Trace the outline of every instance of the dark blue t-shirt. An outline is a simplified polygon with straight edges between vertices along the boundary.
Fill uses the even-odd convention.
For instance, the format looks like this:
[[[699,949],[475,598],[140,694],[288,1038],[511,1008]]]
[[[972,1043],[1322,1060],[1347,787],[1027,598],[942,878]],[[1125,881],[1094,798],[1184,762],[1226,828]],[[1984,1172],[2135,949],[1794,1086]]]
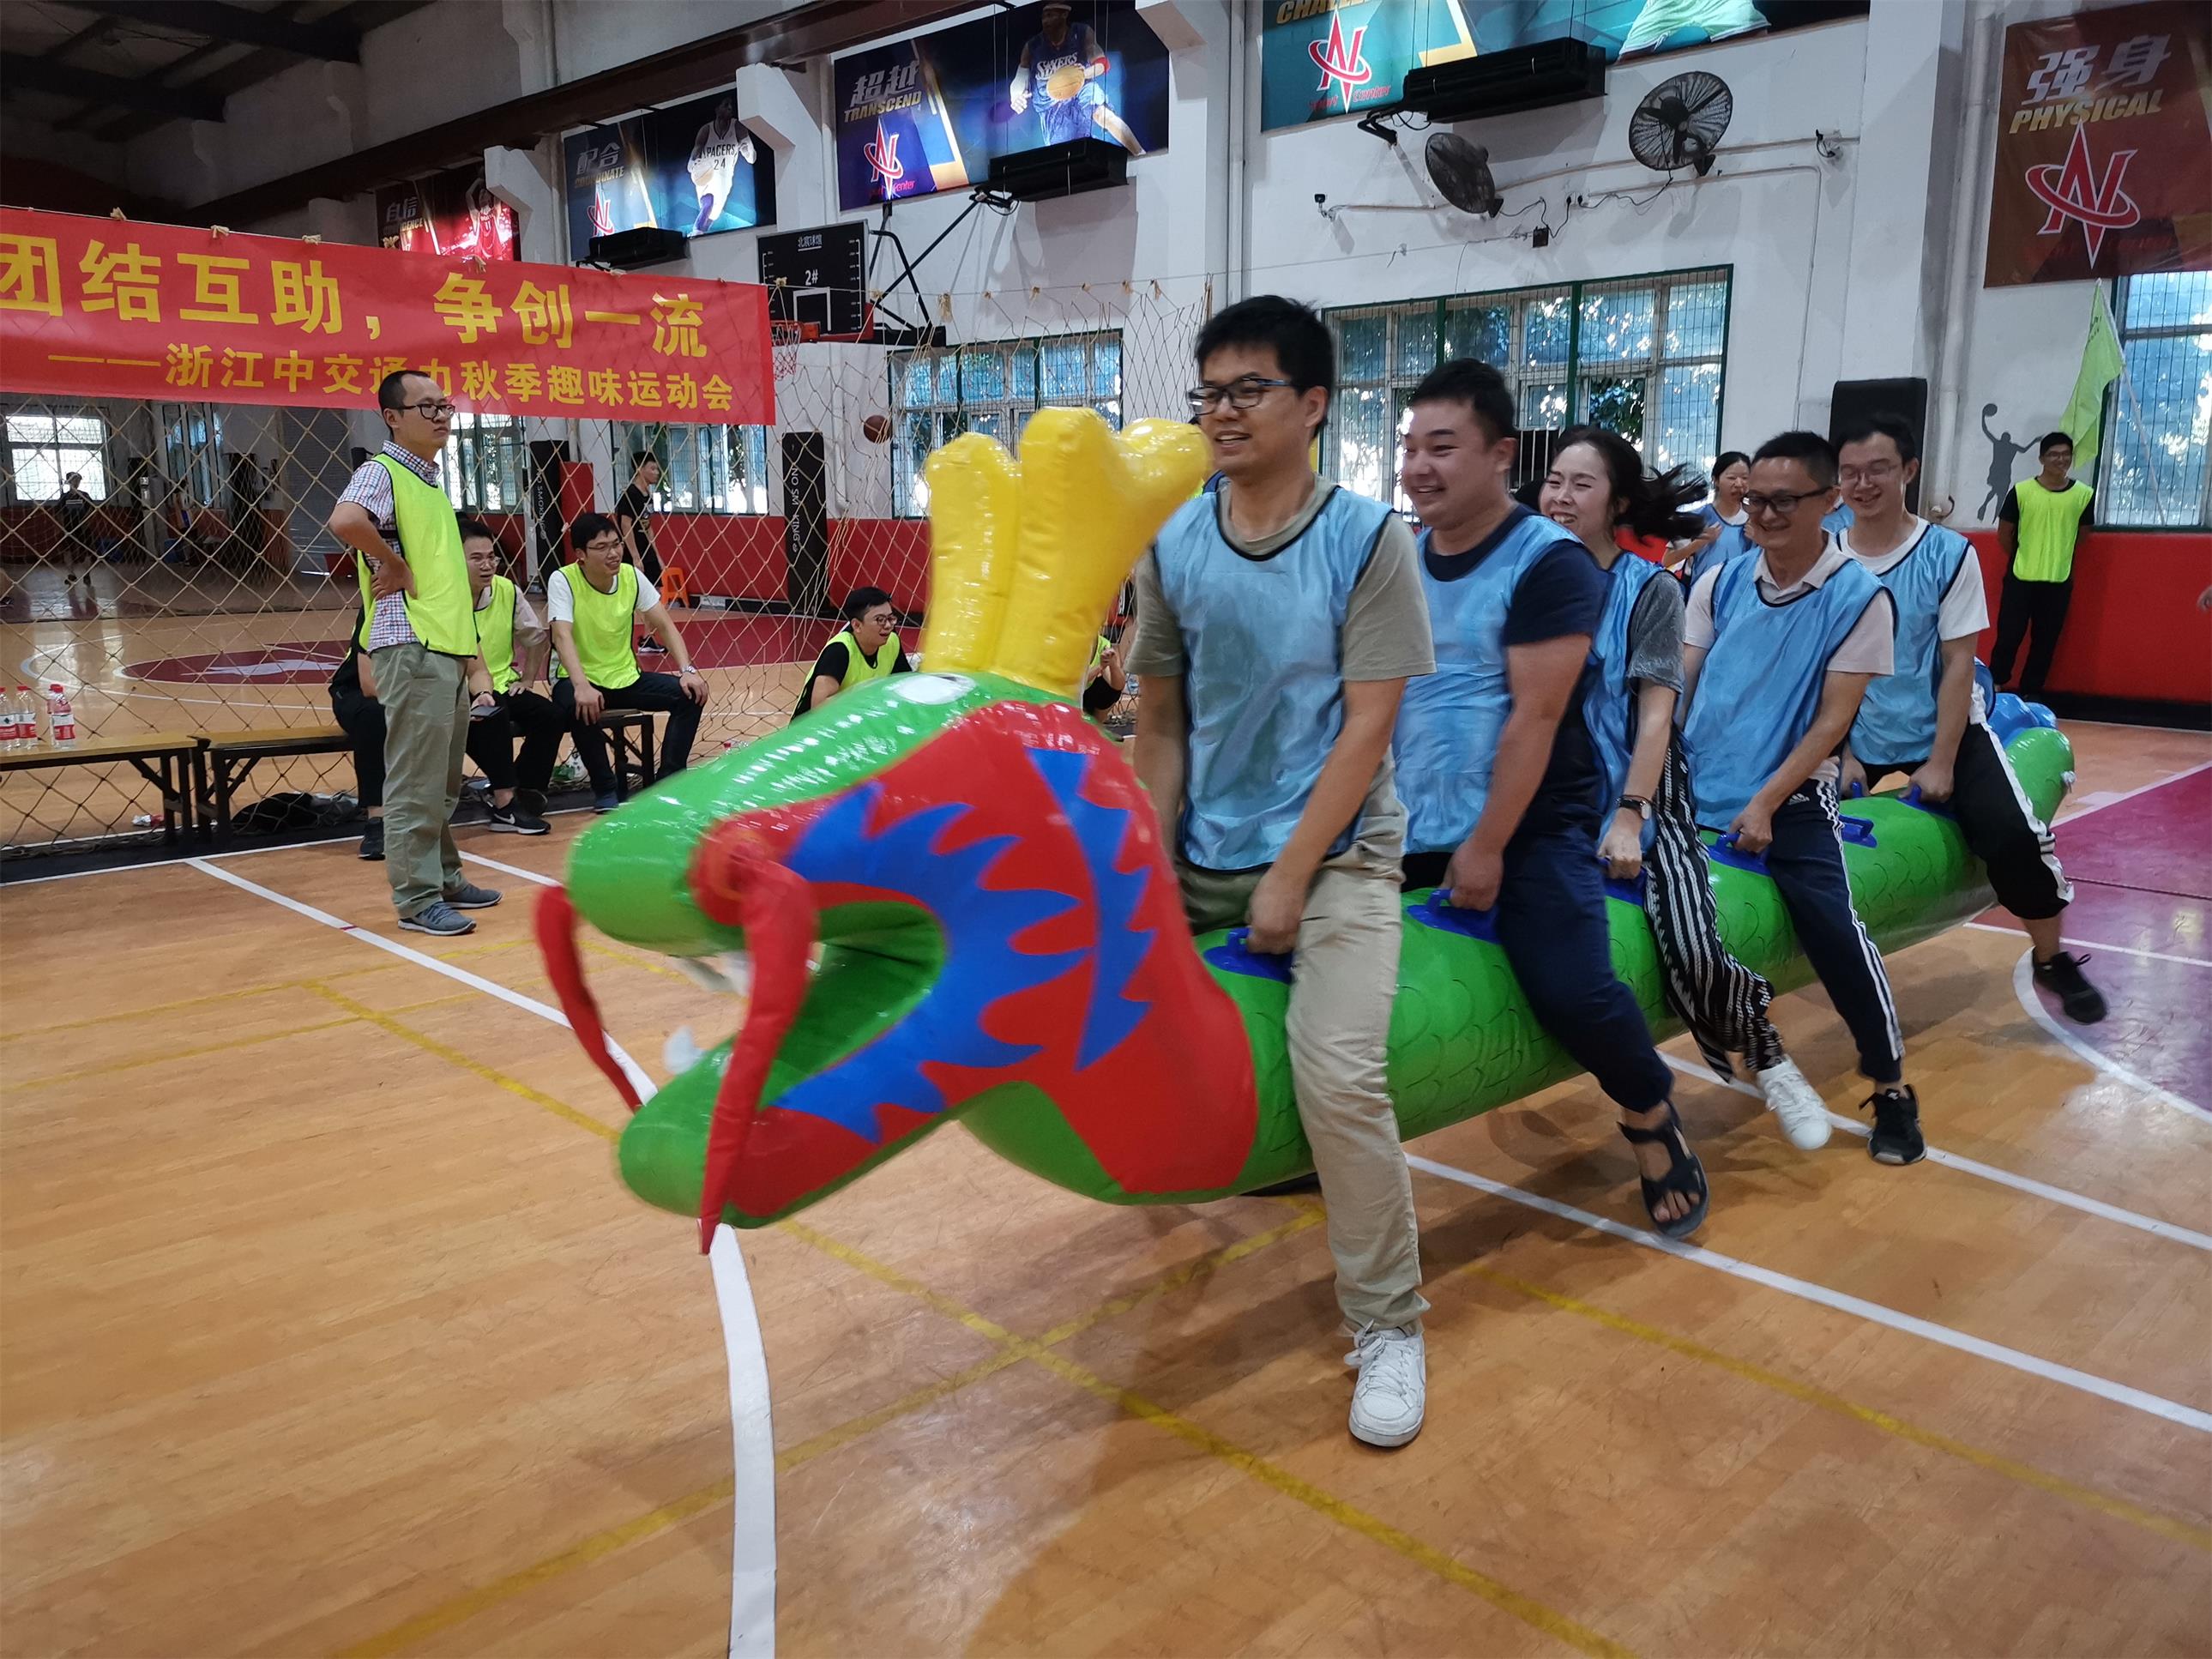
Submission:
[[[1523,573],[1508,606],[1501,639],[1509,648],[1572,635],[1595,635],[1606,602],[1606,577],[1580,543],[1568,539],[1538,556]],[[1559,721],[1544,777],[1521,821],[1516,837],[1571,824],[1593,833],[1603,805],[1604,775],[1583,715],[1588,692],[1599,671],[1593,655],[1586,659],[1580,678]],[[1466,554],[1439,555],[1431,549],[1424,555],[1429,574],[1442,583],[1463,579],[1495,550],[1515,526],[1531,514],[1518,506],[1495,531]]]

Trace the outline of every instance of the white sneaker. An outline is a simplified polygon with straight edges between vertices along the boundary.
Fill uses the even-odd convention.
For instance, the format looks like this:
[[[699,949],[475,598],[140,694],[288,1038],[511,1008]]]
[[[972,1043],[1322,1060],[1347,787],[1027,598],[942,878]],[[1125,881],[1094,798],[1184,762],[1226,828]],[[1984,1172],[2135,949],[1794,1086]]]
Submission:
[[[1377,1328],[1370,1324],[1356,1335],[1354,1348],[1344,1359],[1359,1373],[1350,1409],[1349,1427],[1353,1437],[1376,1447],[1395,1448],[1410,1442],[1419,1432],[1424,1419],[1425,1389],[1425,1344],[1418,1328]]]
[[[1772,1067],[1755,1073],[1755,1082],[1760,1093],[1778,1120],[1787,1139],[1799,1150],[1814,1151],[1826,1144],[1832,1132],[1824,1102],[1794,1062],[1785,1059]]]

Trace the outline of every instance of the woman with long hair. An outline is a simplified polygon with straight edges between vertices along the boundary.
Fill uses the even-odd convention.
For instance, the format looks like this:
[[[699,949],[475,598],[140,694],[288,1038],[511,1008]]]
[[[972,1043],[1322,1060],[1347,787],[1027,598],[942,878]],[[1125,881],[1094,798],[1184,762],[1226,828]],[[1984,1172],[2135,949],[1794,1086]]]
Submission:
[[[1750,461],[1742,452],[1724,452],[1715,459],[1710,476],[1711,499],[1694,508],[1698,527],[1689,539],[1675,542],[1669,549],[1668,565],[1682,580],[1686,591],[1708,569],[1749,547],[1744,528],[1748,518],[1741,501],[1749,486]]]
[[[1741,1054],[1792,1145],[1808,1151],[1826,1143],[1830,1132],[1824,1103],[1786,1052],[1766,1013],[1774,994],[1767,981],[1734,957],[1720,939],[1705,852],[1693,818],[1688,773],[1674,719],[1682,685],[1684,603],[1681,589],[1656,565],[1623,552],[1615,532],[1679,539],[1696,533],[1699,520],[1688,510],[1698,490],[1676,467],[1654,477],[1634,449],[1616,434],[1586,426],[1567,430],[1554,453],[1542,500],[1544,513],[1578,538],[1610,581],[1593,649],[1601,669],[1584,705],[1587,723],[1615,801],[1597,849],[1609,875],[1624,882],[1646,876],[1644,905],[1661,958],[1668,1003],[1688,1026],[1706,1060],[1723,1081],[1735,1076],[1730,1054]]]

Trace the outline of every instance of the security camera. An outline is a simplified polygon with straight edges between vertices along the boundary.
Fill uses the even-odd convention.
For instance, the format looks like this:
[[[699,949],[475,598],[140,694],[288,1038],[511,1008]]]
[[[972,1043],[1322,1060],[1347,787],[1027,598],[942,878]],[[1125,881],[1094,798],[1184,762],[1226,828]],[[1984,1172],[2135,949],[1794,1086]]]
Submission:
[[[1326,193],[1322,192],[1316,192],[1313,198],[1317,206],[1325,206],[1327,200]]]

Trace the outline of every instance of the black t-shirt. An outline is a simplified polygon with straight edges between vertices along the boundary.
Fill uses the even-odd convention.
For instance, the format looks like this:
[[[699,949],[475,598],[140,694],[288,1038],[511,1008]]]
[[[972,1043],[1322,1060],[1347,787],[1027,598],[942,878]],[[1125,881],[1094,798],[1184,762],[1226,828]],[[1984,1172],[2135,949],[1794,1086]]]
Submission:
[[[818,678],[826,677],[842,683],[850,661],[847,646],[833,639],[819,654],[808,675],[794,713],[794,717],[809,712],[812,706],[812,687]],[[902,649],[896,655],[890,672],[895,673],[911,672],[911,664]],[[881,650],[890,650],[888,640]]]
[[[64,492],[58,499],[60,517],[64,528],[74,532],[91,516],[95,503],[87,492],[79,489]]]
[[[624,519],[635,520],[631,531],[631,544],[641,564],[653,554],[650,530],[651,498],[643,486],[633,484],[622,495],[617,507],[616,515],[618,523]]]
[[[1523,572],[1508,605],[1501,640],[1509,648],[1572,635],[1595,635],[1606,601],[1606,578],[1581,544],[1568,538],[1540,555]],[[1516,832],[1516,837],[1569,825],[1587,826],[1595,836],[1605,780],[1584,718],[1585,699],[1599,670],[1594,655],[1588,658],[1556,731],[1546,773]],[[1425,553],[1428,572],[1440,582],[1456,581],[1474,571],[1530,514],[1518,507],[1489,537],[1467,553],[1451,556]]]
[[[348,651],[346,656],[331,678],[328,689],[335,703],[339,697],[359,697],[362,694],[358,662],[361,653],[360,641],[365,612],[356,609],[354,623],[347,636]]]

